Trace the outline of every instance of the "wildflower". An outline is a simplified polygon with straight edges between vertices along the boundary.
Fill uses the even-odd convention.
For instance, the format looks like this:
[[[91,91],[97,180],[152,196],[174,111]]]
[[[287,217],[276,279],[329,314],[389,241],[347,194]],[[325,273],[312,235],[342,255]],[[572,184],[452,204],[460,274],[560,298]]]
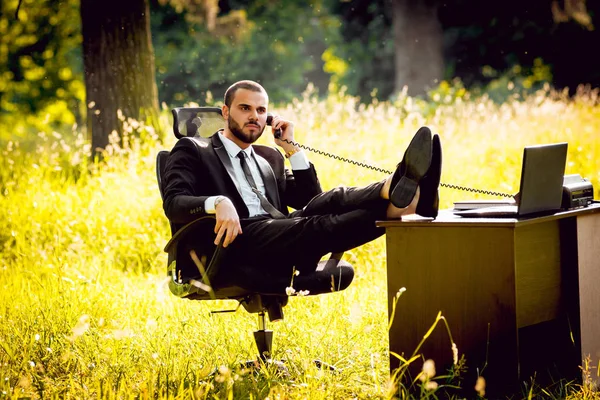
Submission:
[[[429,381],[424,384],[424,388],[427,390],[432,390],[432,391],[437,389],[438,387],[438,383],[434,381]]]
[[[458,349],[456,343],[452,343],[453,361],[455,366],[456,365],[458,364]]]
[[[158,324],[156,320],[151,318],[148,318],[146,324],[146,329],[150,330],[154,330],[157,328]]]
[[[75,282],[71,279],[67,277],[62,277],[61,279],[71,284],[75,284]]]
[[[73,166],[79,165],[81,163],[82,159],[79,152],[78,152],[71,155],[70,164]]]
[[[134,334],[132,330],[128,328],[126,328],[122,330],[116,329],[112,331],[112,335],[114,339],[118,340],[134,336]]]
[[[429,359],[424,362],[422,369],[422,373],[421,373],[419,378],[421,381],[425,381],[430,379],[434,377],[436,373],[434,360]]]
[[[208,390],[206,385],[202,386],[198,386],[194,391],[194,398],[205,398],[207,397],[206,394]]]
[[[230,370],[227,366],[221,365],[218,369],[219,374],[222,375],[226,376],[230,375],[231,371]]]
[[[475,389],[477,391],[478,395],[482,397],[485,396],[485,392],[486,384],[485,378],[481,377],[478,377],[476,382]]]
[[[40,340],[40,336],[41,335],[37,334],[35,336],[35,341],[39,341]]]
[[[71,341],[73,341],[77,338],[83,335],[89,328],[90,327],[89,316],[84,314],[79,319],[77,323],[72,329],[72,335],[67,338]]]
[[[211,286],[209,286],[200,281],[194,279],[190,279],[190,284],[203,290],[207,292],[211,292],[212,290]]]
[[[30,368],[31,366],[32,368],[36,366],[34,365],[36,365],[34,361],[29,361]]]
[[[60,357],[60,361],[64,363],[66,363],[70,361],[73,356],[73,353],[69,350],[65,350]]]
[[[21,378],[20,376],[18,383],[17,382],[17,387],[22,389],[25,390],[31,388],[31,382],[30,378],[26,376],[22,376]]]
[[[221,365],[218,369],[219,375],[215,376],[215,381],[222,383],[229,380],[230,378],[231,372],[227,366],[226,366]]]
[[[297,292],[297,295],[300,296],[305,296],[309,295],[310,291],[308,290],[301,290]]]
[[[292,296],[296,292],[294,288],[290,286],[291,287],[286,287],[285,291],[288,296]]]

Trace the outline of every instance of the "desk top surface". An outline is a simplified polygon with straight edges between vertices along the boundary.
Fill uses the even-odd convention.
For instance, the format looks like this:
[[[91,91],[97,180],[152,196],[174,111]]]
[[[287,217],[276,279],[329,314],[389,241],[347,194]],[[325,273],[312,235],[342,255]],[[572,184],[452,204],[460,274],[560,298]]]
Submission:
[[[377,221],[377,226],[386,228],[391,227],[410,227],[414,226],[423,227],[440,227],[467,226],[478,227],[476,226],[497,227],[514,227],[526,225],[588,214],[600,213],[600,203],[594,203],[587,207],[566,211],[562,211],[549,215],[520,218],[467,218],[458,216],[454,214],[452,209],[440,210],[438,217],[435,219],[421,217],[416,215],[406,217],[402,220],[393,220]]]

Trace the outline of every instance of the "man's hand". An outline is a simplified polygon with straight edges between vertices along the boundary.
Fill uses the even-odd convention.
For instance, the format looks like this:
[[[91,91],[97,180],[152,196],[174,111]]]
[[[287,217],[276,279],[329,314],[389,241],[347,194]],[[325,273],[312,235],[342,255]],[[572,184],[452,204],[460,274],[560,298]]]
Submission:
[[[215,207],[216,215],[216,223],[214,231],[217,236],[216,236],[214,244],[218,246],[224,236],[223,247],[227,247],[237,236],[237,235],[242,233],[239,216],[232,202],[227,198],[224,199]]]
[[[281,129],[281,135],[279,139],[275,138],[275,142],[278,146],[282,147],[286,154],[292,150],[297,150],[297,148],[293,145],[290,142],[294,142],[294,126],[293,122],[283,119],[277,115],[273,115],[271,126],[273,133],[277,129]],[[287,140],[289,142],[284,141],[283,139]]]

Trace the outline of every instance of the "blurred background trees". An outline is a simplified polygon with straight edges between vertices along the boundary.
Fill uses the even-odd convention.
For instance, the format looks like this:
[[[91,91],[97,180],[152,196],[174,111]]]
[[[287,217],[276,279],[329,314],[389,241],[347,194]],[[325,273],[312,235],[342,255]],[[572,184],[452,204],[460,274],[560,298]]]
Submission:
[[[91,134],[92,149],[104,149],[109,143],[109,135],[114,131],[121,133],[121,120],[125,116],[158,128],[158,97],[155,76],[154,50],[151,42],[149,8],[147,0],[105,0],[100,2],[93,0],[81,0],[80,10],[82,26],[84,71],[86,90],[86,100],[88,111],[87,129]]]
[[[3,137],[28,134],[15,122],[30,119],[29,127],[78,123],[83,125],[85,115],[102,137],[119,128],[116,109],[129,117],[147,120],[163,102],[168,108],[190,102],[209,105],[220,101],[225,89],[237,79],[254,79],[264,84],[274,102],[286,102],[299,95],[310,83],[321,96],[342,89],[368,103],[374,97],[384,100],[396,96],[406,85],[409,95],[427,96],[441,88],[466,87],[473,93],[486,93],[500,102],[516,90],[535,90],[545,83],[573,91],[580,84],[600,85],[600,61],[593,56],[599,37],[597,26],[600,3],[582,0],[511,0],[488,2],[473,0],[298,0],[280,1],[258,0],[141,0],[96,4],[90,0],[3,0],[0,10],[0,126]]]
[[[85,111],[83,102],[85,91],[82,76],[83,66],[81,56],[81,26],[79,16],[79,0],[71,0],[59,2],[45,0],[24,2],[15,16],[19,1],[4,1],[0,2],[0,117],[10,127],[16,119],[24,119],[29,115],[35,115],[42,111],[50,115],[49,122],[60,120],[60,115],[66,123],[80,122]]]
[[[214,21],[209,23],[207,18],[199,17],[198,8],[191,0],[151,0],[153,21],[152,28],[157,54],[157,77],[161,100],[169,104],[179,104],[186,101],[203,102],[209,92],[221,96],[230,84],[241,79],[252,79],[261,82],[267,89],[271,98],[277,101],[290,100],[304,90],[309,82],[315,83],[324,93],[327,89],[329,78],[323,70],[322,54],[328,48],[328,44],[336,35],[339,23],[318,0],[293,0],[277,2],[265,0],[226,0],[212,3]]]

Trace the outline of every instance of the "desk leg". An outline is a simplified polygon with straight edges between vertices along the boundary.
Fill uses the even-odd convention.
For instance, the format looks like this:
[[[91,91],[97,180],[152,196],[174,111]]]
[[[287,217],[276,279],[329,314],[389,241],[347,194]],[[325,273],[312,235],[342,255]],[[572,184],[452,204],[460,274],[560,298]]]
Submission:
[[[582,360],[589,356],[591,360],[591,380],[600,386],[600,379],[598,372],[600,357],[600,214],[577,216],[577,228],[579,287],[579,293],[581,338]]]
[[[400,288],[405,287],[406,291],[399,300],[389,334],[390,350],[407,358],[411,356],[440,310],[447,321],[460,354],[464,354],[469,370],[462,387],[473,388],[478,371],[485,367],[482,374],[487,380],[490,391],[507,389],[518,382],[518,335],[516,314],[514,229],[503,227],[406,227],[396,226],[387,228],[388,305],[391,313],[393,298]],[[441,322],[419,352],[426,358],[433,358],[441,376],[452,363],[451,342]],[[399,366],[399,362],[394,356],[390,356],[390,366],[392,371]],[[413,376],[421,368],[422,362],[416,361]]]

